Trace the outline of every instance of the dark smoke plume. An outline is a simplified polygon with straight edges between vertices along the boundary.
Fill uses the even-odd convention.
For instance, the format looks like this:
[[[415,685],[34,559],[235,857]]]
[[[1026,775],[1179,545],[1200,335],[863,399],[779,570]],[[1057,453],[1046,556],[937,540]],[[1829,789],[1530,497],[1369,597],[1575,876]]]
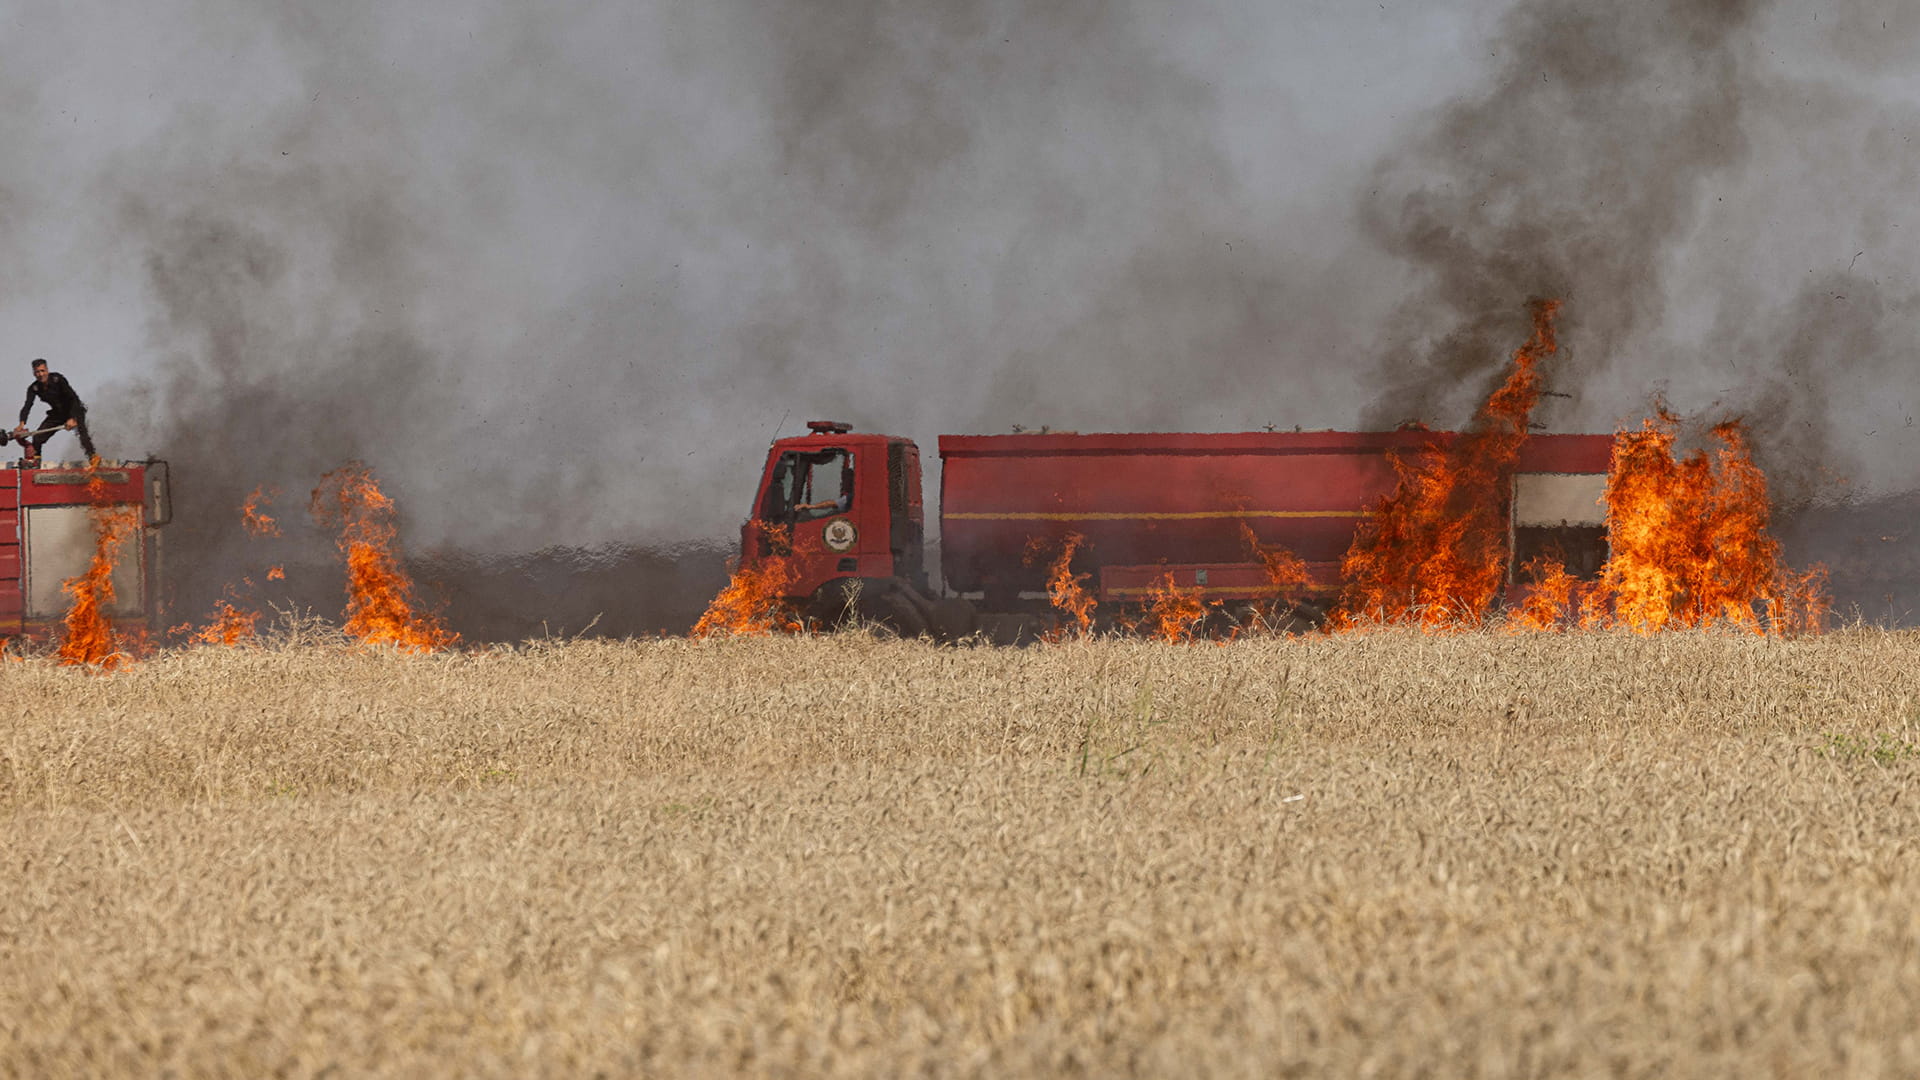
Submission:
[[[1548,374],[1550,386],[1573,397],[1544,412],[1554,427],[1593,430],[1633,424],[1660,400],[1706,424],[1729,416],[1747,419],[1759,459],[1783,507],[1912,488],[1920,475],[1920,437],[1909,423],[1920,407],[1910,365],[1920,333],[1920,283],[1902,260],[1916,254],[1909,194],[1920,173],[1920,108],[1877,84],[1892,40],[1914,42],[1920,16],[1871,0],[1822,9],[1823,21],[1766,0],[1643,0],[1599,6],[1575,0],[1537,0],[1512,7],[1488,45],[1498,67],[1479,89],[1423,119],[1407,145],[1383,157],[1360,204],[1365,236],[1417,270],[1419,284],[1388,320],[1375,372],[1380,394],[1362,413],[1363,426],[1388,426],[1406,419],[1456,424],[1497,375],[1514,343],[1524,338],[1524,302],[1545,295],[1565,300],[1564,355]]]
[[[1386,426],[1408,418],[1447,421],[1460,410],[1463,396],[1479,395],[1526,332],[1526,300],[1542,296],[1565,301],[1565,332],[1574,355],[1555,373],[1563,388],[1602,371],[1646,327],[1667,315],[1664,259],[1697,219],[1704,182],[1742,162],[1749,151],[1742,117],[1755,82],[1749,72],[1752,30],[1763,0],[1642,0],[1604,5],[1575,0],[1540,0],[1513,8],[1491,48],[1499,67],[1485,89],[1442,110],[1406,150],[1391,154],[1377,167],[1361,209],[1366,236],[1419,269],[1424,282],[1391,319],[1377,372],[1381,393],[1363,415],[1363,426]]]
[[[441,422],[436,359],[407,328],[403,304],[421,269],[407,222],[386,200],[339,177],[299,175],[225,178],[219,206],[166,206],[130,197],[121,215],[127,233],[151,239],[145,266],[157,305],[156,338],[169,344],[136,402],[145,406],[150,443],[173,464],[175,521],[167,530],[170,606],[173,618],[200,618],[222,589],[266,560],[304,562],[323,549],[322,538],[301,526],[305,487],[317,482],[325,464],[360,459],[383,447],[417,445],[419,429]],[[251,490],[267,483],[295,489],[279,506],[289,537],[267,552],[239,526],[238,508]]]

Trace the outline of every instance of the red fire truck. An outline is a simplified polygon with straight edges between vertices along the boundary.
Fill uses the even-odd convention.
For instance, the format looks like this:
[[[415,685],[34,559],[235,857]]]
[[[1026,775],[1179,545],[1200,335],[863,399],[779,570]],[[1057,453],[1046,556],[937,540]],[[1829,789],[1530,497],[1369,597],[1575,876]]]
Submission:
[[[92,469],[77,463],[30,467],[17,463],[0,464],[0,636],[45,636],[57,629],[71,602],[61,584],[88,571],[97,546],[93,515],[96,507],[138,507],[141,527],[122,546],[111,576],[115,600],[107,612],[117,631],[157,631],[163,624],[160,589],[161,569],[160,528],[170,521],[169,471],[166,461],[105,462]]]
[[[927,561],[919,449],[908,438],[854,432],[844,423],[813,421],[807,435],[773,442],[742,539],[742,565],[785,557],[793,576],[787,599],[814,618],[830,620],[845,611],[944,640],[989,627],[1002,636],[1006,616],[1049,617],[1045,559],[1075,533],[1082,538],[1071,569],[1088,574],[1103,610],[1138,604],[1152,585],[1167,580],[1226,609],[1275,600],[1279,590],[1249,543],[1285,548],[1306,561],[1311,581],[1286,599],[1308,606],[1337,592],[1339,562],[1363,519],[1397,484],[1392,456],[1446,446],[1458,435],[1432,431],[980,435],[939,437],[943,470],[937,579]],[[1505,508],[1513,566],[1552,548],[1577,575],[1596,575],[1606,557],[1603,497],[1613,439],[1610,435],[1533,435],[1522,445]]]

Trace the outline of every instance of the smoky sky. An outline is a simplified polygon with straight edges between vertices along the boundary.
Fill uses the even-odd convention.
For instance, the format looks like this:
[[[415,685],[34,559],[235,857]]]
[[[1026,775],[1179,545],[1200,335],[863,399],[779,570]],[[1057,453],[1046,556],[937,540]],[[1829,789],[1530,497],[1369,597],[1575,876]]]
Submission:
[[[1911,489],[1920,441],[1911,426],[1916,406],[1911,229],[1917,226],[1899,193],[1913,182],[1920,121],[1907,88],[1886,80],[1890,40],[1913,42],[1919,19],[1905,7],[1864,3],[1817,11],[1756,0],[1662,0],[1614,5],[1545,0],[1513,7],[1499,20],[1486,81],[1433,113],[1373,165],[1359,220],[1367,238],[1416,269],[1416,286],[1399,300],[1372,353],[1371,379],[1382,391],[1361,414],[1366,426],[1455,416],[1488,387],[1525,322],[1512,297],[1529,292],[1565,300],[1564,343],[1552,382],[1569,397],[1546,411],[1556,425],[1605,430],[1663,403],[1708,419],[1745,416],[1777,491],[1791,504],[1826,495]]]
[[[1559,295],[1567,313],[1546,421],[1559,430],[1605,430],[1641,415],[1657,396],[1683,412],[1748,412],[1784,485],[1905,491],[1920,457],[1914,413],[1916,88],[1906,69],[1920,24],[1904,5],[1864,0],[1811,10],[1760,0],[1375,4],[882,2],[256,4],[165,1],[132,9],[104,3],[5,6],[0,125],[12,149],[0,171],[0,331],[18,363],[45,354],[82,389],[107,452],[171,458],[191,539],[175,545],[211,579],[251,558],[232,508],[257,484],[279,489],[288,521],[322,472],[356,457],[400,500],[410,546],[501,550],[724,537],[743,513],[767,439],[821,416],[917,438],[1046,425],[1085,431],[1459,424],[1523,333],[1527,300]]]
[[[1360,206],[1367,237],[1422,270],[1423,286],[1401,301],[1378,359],[1382,394],[1367,410],[1373,422],[1426,414],[1482,384],[1527,325],[1513,298],[1531,293],[1568,302],[1567,332],[1578,339],[1581,370],[1594,373],[1615,361],[1643,324],[1659,322],[1670,298],[1660,272],[1662,256],[1701,211],[1701,191],[1748,155],[1745,110],[1753,89],[1753,29],[1762,0],[1660,0],[1603,7],[1566,0],[1545,0],[1516,8],[1503,19],[1494,71],[1484,88],[1436,112],[1425,127],[1377,163]]]

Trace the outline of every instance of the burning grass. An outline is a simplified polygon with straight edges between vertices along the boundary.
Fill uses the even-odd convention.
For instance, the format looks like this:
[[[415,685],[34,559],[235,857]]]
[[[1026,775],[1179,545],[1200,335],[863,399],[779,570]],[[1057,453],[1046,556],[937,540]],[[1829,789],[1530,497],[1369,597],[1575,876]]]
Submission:
[[[1520,569],[1525,588],[1503,622],[1512,631],[1552,631],[1574,623],[1589,629],[1618,626],[1642,633],[1711,626],[1790,634],[1820,631],[1827,613],[1823,569],[1794,572],[1781,559],[1780,543],[1769,533],[1771,506],[1764,474],[1754,463],[1741,423],[1727,420],[1711,428],[1715,449],[1676,454],[1678,419],[1661,411],[1637,430],[1616,434],[1604,497],[1609,556],[1597,582],[1578,581],[1556,558],[1536,558]],[[1346,583],[1333,628],[1369,623],[1412,623],[1428,629],[1449,629],[1486,623],[1505,589],[1511,550],[1505,525],[1508,487],[1539,394],[1537,365],[1556,351],[1553,301],[1535,305],[1533,338],[1516,352],[1509,377],[1484,405],[1470,432],[1444,448],[1396,461],[1400,485],[1358,532],[1341,568]]]
[[[260,612],[237,607],[231,600],[222,600],[215,609],[214,617],[208,624],[192,634],[189,640],[195,644],[231,647],[247,643],[254,639],[261,616]]]
[[[1716,446],[1683,457],[1674,455],[1677,423],[1663,412],[1636,432],[1624,432],[1617,438],[1607,500],[1610,541],[1613,552],[1601,579],[1615,622],[1640,631],[1719,624],[1756,630],[1770,627],[1785,632],[1818,630],[1825,613],[1819,570],[1797,575],[1782,562],[1779,543],[1769,532],[1771,507],[1764,475],[1753,462],[1743,428],[1731,421],[1711,429]],[[1763,605],[1772,623],[1764,622],[1755,605]]]
[[[783,526],[761,524],[769,555],[735,566],[728,583],[714,599],[692,629],[691,634],[695,639],[716,636],[762,636],[774,633],[796,633],[804,628],[787,606],[784,598],[798,574],[787,554],[790,543],[788,530]]]
[[[1371,509],[1341,562],[1341,595],[1326,628],[1336,632],[1400,624],[1447,632],[1497,623],[1511,633],[1619,627],[1642,633],[1715,626],[1778,634],[1818,633],[1828,612],[1823,568],[1795,571],[1783,563],[1780,544],[1769,532],[1771,508],[1765,476],[1754,463],[1741,423],[1725,421],[1711,428],[1714,448],[1677,453],[1678,420],[1664,412],[1615,438],[1604,496],[1609,555],[1597,581],[1581,581],[1554,557],[1536,557],[1520,568],[1518,588],[1510,587],[1509,501],[1515,470],[1540,393],[1539,364],[1557,352],[1554,300],[1534,304],[1532,337],[1515,352],[1509,375],[1482,406],[1468,432],[1394,461],[1397,489]],[[1160,641],[1189,640],[1206,614],[1167,577],[1150,592],[1144,612],[1129,624]],[[1283,599],[1309,582],[1308,567],[1290,552],[1263,547],[1250,527],[1242,523],[1243,541]],[[1082,623],[1092,609],[1072,611]]]
[[[1731,421],[1715,425],[1710,434],[1714,447],[1677,455],[1678,420],[1662,412],[1637,431],[1617,435],[1605,499],[1610,555],[1597,581],[1579,581],[1556,558],[1538,557],[1522,567],[1521,580],[1531,583],[1521,604],[1508,616],[1509,627],[1524,630],[1621,627],[1642,633],[1713,626],[1780,634],[1818,633],[1828,615],[1824,568],[1795,571],[1782,560],[1780,542],[1769,533],[1771,506],[1764,475],[1753,462],[1742,425]]]
[[[345,561],[348,575],[344,630],[348,635],[367,644],[388,645],[411,651],[428,652],[456,646],[459,636],[447,631],[435,616],[416,610],[413,582],[401,568],[396,552],[397,534],[394,504],[363,465],[353,464],[326,473],[312,493],[310,507],[315,520],[325,527],[339,530],[337,543]]]
[[[1181,587],[1170,572],[1148,586],[1141,614],[1131,625],[1131,629],[1153,640],[1168,643],[1190,642],[1202,631],[1208,608],[1199,589]]]
[[[1429,635],[1393,631],[1174,650],[1132,639],[1023,650],[957,650],[859,637],[565,644],[415,657],[340,647],[170,650],[114,680],[86,679],[45,660],[7,664],[0,789],[10,872],[0,880],[0,1074],[678,1075],[724,1073],[842,1075],[1907,1075],[1919,1070],[1915,851],[1920,637],[1850,630],[1799,640],[1720,632]]]

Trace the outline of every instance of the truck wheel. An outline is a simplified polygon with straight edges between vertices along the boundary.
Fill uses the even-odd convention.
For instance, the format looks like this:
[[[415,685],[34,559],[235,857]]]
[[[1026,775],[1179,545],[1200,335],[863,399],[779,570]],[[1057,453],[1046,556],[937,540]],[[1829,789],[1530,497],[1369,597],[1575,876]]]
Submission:
[[[830,630],[863,625],[881,628],[888,633],[906,638],[915,638],[930,633],[932,609],[929,602],[917,596],[905,582],[898,579],[860,578],[838,578],[823,584],[807,602],[804,613],[810,622]]]
[[[1289,636],[1300,636],[1318,632],[1329,619],[1325,610],[1312,604],[1302,602],[1283,609],[1274,624],[1274,631]]]
[[[977,623],[974,607],[965,600],[957,597],[941,597],[931,601],[927,614],[928,627],[935,640],[942,643],[953,643],[975,633]]]
[[[836,630],[858,623],[863,616],[863,608],[867,600],[867,595],[874,583],[852,578],[838,578],[824,583],[807,601],[803,613],[808,622],[827,630]]]
[[[888,582],[874,582],[875,588],[871,597],[863,590],[861,601],[861,615],[864,620],[904,638],[918,638],[928,633],[927,621],[902,586]]]

